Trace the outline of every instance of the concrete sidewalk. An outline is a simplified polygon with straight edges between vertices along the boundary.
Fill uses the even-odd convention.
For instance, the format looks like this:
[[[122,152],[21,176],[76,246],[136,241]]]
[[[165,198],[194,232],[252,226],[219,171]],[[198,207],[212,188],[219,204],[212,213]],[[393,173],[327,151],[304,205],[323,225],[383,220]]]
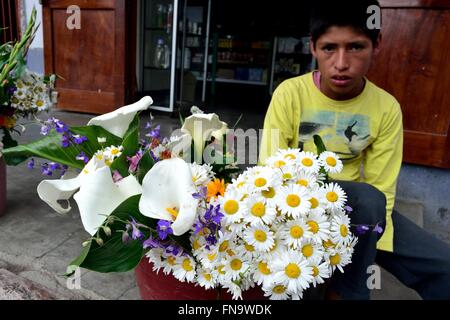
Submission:
[[[82,249],[81,245],[89,236],[83,228],[77,210],[76,203],[72,201],[72,211],[66,216],[58,216],[49,206],[39,199],[35,188],[43,178],[38,167],[30,172],[25,163],[16,167],[7,167],[7,207],[6,214],[0,218],[0,299],[140,299],[133,272],[117,274],[103,274],[82,270],[79,288],[69,289],[73,287],[63,275],[69,262],[79,255]],[[382,274],[382,290],[373,291],[373,299],[418,299],[417,294],[402,285],[386,272]],[[70,125],[84,125],[93,116],[66,112],[54,112],[53,115]],[[158,115],[156,119],[166,134],[178,126],[178,119]],[[18,140],[23,143],[31,141],[39,137],[39,126],[28,128],[25,134]],[[262,127],[262,118],[260,115],[239,125],[244,128],[254,127]],[[233,118],[223,120],[233,124]]]

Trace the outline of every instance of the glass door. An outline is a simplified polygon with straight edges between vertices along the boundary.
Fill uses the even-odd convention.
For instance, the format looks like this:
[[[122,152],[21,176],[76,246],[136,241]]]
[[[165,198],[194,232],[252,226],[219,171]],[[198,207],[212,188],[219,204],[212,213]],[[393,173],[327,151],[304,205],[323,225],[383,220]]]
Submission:
[[[178,16],[178,0],[143,0],[141,3],[141,72],[141,90],[142,94],[151,96],[154,101],[152,108],[158,110],[172,112],[174,108],[175,100],[175,79],[177,40],[177,24],[174,18]]]

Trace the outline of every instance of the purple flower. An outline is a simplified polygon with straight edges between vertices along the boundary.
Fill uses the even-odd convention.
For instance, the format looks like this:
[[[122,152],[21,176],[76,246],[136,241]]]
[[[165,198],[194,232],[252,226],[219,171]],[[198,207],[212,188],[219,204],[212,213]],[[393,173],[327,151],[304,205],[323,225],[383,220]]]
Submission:
[[[49,131],[50,133],[51,127],[48,125],[44,125],[41,127],[40,134],[45,136],[48,135]]]
[[[145,128],[146,130],[151,128],[152,127],[152,123],[150,122],[146,122]]]
[[[151,149],[149,152],[153,160],[156,162],[160,161],[161,160],[157,157],[155,155]]]
[[[113,178],[113,182],[115,183],[123,179],[123,178],[119,171],[118,170],[114,170],[112,178]]]
[[[61,144],[63,148],[66,148],[70,146],[70,136],[65,134],[63,134],[61,138]]]
[[[155,138],[157,139],[161,137],[160,130],[160,126],[159,124],[156,128],[151,131],[149,131],[151,132],[145,135],[148,137],[150,137],[155,139]]]
[[[140,161],[143,155],[143,154],[142,150],[139,150],[136,155],[135,155],[132,157],[127,157],[127,159],[130,163],[129,170],[130,173],[132,173],[136,172]]]
[[[201,187],[200,188],[200,189],[198,193],[196,193],[192,194],[193,198],[198,200],[202,200],[206,199],[207,193],[207,187],[203,186]]]
[[[68,166],[66,165],[62,165],[61,170],[61,176],[63,176],[66,172],[68,170]]]
[[[122,242],[124,243],[128,243],[130,239],[130,237],[127,231],[124,231],[122,234]]]
[[[55,128],[58,133],[67,133],[69,130],[68,126],[63,122],[57,119],[53,118],[52,118]]]
[[[53,162],[51,162],[47,165],[49,165],[50,169],[51,170],[53,171],[61,169],[61,165],[57,163]]]
[[[27,166],[31,171],[34,167],[35,163],[34,158],[33,157],[28,163]]]
[[[132,228],[132,235],[131,235],[133,240],[140,239],[143,235],[141,231],[139,229],[138,224],[134,218],[132,218],[131,226]]]
[[[47,163],[43,163],[45,164],[42,164],[41,168],[42,172],[43,175],[52,176],[53,171],[51,169]]]
[[[383,228],[378,224],[376,224],[373,230],[373,232],[380,234],[384,233],[383,232]]]
[[[171,227],[171,222],[163,220],[159,220],[157,226],[157,230],[159,237],[161,240],[165,240],[169,234],[173,234],[173,231]]]
[[[358,235],[362,235],[364,234],[370,229],[368,225],[356,225],[356,232]]]
[[[76,158],[76,160],[83,161],[86,165],[89,161],[89,159],[83,151],[81,151],[79,155]]]
[[[143,247],[144,249],[151,248],[157,248],[161,247],[160,242],[155,239],[151,236],[148,239],[143,242]]]
[[[79,145],[88,140],[87,137],[78,135],[73,135],[72,138],[73,138],[75,143]]]
[[[172,244],[168,245],[165,249],[165,252],[168,254],[172,254],[176,256],[181,252],[183,251],[177,246]]]
[[[353,212],[353,209],[349,206],[345,206],[344,209],[345,210],[349,213]]]

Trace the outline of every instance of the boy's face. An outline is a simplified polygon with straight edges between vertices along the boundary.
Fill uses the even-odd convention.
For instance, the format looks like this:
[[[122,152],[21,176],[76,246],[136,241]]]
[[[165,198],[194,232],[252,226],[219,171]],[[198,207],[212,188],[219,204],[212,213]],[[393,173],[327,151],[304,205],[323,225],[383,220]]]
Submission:
[[[364,77],[367,73],[370,67],[373,55],[378,46],[379,39],[374,47],[371,39],[361,32],[349,26],[340,27],[336,26],[332,26],[321,36],[317,39],[315,47],[311,41],[311,50],[318,63],[318,67],[321,74],[321,91],[331,99],[340,100],[348,100],[360,94],[364,87]]]

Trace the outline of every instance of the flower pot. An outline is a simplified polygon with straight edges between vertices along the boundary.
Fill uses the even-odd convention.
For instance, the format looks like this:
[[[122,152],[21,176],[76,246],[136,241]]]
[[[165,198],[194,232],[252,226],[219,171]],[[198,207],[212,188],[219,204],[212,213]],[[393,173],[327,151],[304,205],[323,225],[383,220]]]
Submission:
[[[158,274],[152,270],[152,265],[145,257],[136,268],[135,272],[137,284],[139,288],[141,297],[144,300],[218,300],[231,300],[232,296],[226,292],[226,289],[216,290],[212,289],[206,290],[199,286],[189,283],[179,281],[171,275],[165,275],[161,270]],[[259,287],[255,287],[243,293],[243,300],[262,300],[267,299]]]
[[[3,157],[1,155],[0,157],[0,217],[5,213],[6,207],[6,191],[7,193],[6,186],[6,164]]]

